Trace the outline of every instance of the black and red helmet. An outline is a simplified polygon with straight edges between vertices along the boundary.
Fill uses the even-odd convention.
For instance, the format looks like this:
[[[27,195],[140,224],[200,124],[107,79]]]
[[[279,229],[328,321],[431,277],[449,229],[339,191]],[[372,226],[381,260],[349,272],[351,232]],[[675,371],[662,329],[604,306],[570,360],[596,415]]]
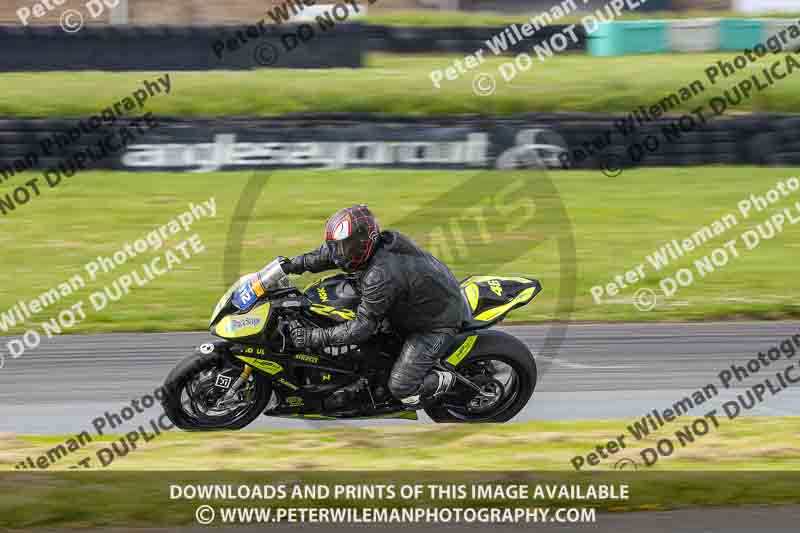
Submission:
[[[377,221],[366,205],[357,205],[337,211],[327,222],[325,233],[325,241],[334,262],[339,268],[348,271],[354,271],[366,264],[372,256],[375,250],[379,239],[380,229]]]

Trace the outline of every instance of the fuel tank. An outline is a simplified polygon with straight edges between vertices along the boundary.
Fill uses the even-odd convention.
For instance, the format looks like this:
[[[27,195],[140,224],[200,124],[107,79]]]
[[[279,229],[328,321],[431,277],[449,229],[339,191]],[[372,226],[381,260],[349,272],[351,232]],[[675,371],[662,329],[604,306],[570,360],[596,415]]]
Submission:
[[[312,303],[309,309],[311,315],[328,319],[333,323],[341,323],[355,318],[358,305],[360,301],[360,297],[356,290],[356,281],[353,276],[345,274],[336,274],[319,279],[304,288],[304,293]]]

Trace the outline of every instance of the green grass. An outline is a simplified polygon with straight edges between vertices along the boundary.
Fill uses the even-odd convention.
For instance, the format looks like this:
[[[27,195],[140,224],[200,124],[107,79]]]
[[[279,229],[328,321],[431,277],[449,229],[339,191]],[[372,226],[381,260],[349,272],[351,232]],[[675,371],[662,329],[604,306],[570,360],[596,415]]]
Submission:
[[[488,11],[480,12],[463,12],[420,10],[388,10],[384,11],[374,10],[365,18],[367,23],[394,26],[419,26],[436,27],[459,26],[502,26],[514,23],[520,24],[526,22],[531,16],[539,16],[542,12],[532,12],[525,14],[512,15]],[[760,14],[756,17],[744,13],[731,11],[688,10],[682,11],[647,12],[636,11],[623,14],[615,20],[683,19],[690,18],[788,18],[795,19],[800,18],[800,13],[774,13]],[[559,19],[554,19],[552,24],[575,24],[580,23],[582,18],[591,13],[570,14]]]
[[[624,432],[631,421],[539,422],[502,425],[418,425],[258,432],[168,433],[140,446],[105,469],[63,471],[71,464],[111,446],[111,436],[90,443],[44,472],[18,471],[0,477],[0,527],[20,529],[66,527],[191,525],[197,505],[260,507],[404,507],[408,506],[503,507],[595,507],[601,512],[661,510],[685,507],[800,503],[796,480],[800,467],[799,428],[797,418],[749,418],[723,422],[719,427],[649,468],[641,465],[636,472],[615,470],[613,465],[623,457],[641,461],[639,452],[689,422],[681,419],[582,473],[576,473],[569,462],[577,455],[585,455]],[[286,486],[289,495],[294,485],[392,485],[399,491],[400,485],[472,485],[528,485],[531,497],[486,499],[470,495],[460,499],[434,498],[425,493],[417,500],[291,497],[237,500],[172,499],[171,485],[211,485]],[[535,486],[589,484],[628,485],[630,498],[569,501],[533,496]],[[28,455],[37,457],[70,436],[33,437],[5,435],[0,437],[0,469],[8,469]]]
[[[682,103],[676,110],[691,111],[782,57],[770,55],[727,79],[720,79],[712,86],[705,77],[704,70],[719,60],[731,61],[735,54],[679,54],[598,58],[581,55],[560,55],[541,62],[534,57],[534,65],[506,84],[498,71],[501,64],[514,59],[509,57],[496,57],[486,50],[487,61],[478,69],[467,73],[455,81],[443,81],[439,90],[432,85],[431,71],[445,69],[462,56],[411,56],[371,55],[365,69],[220,71],[171,73],[172,89],[170,95],[155,95],[146,104],[148,110],[157,114],[181,116],[224,116],[241,115],[268,116],[304,112],[365,112],[389,114],[426,115],[463,113],[489,115],[510,115],[526,112],[580,111],[589,112],[629,112],[641,105],[648,107],[696,80],[702,80],[706,91]],[[164,73],[69,72],[65,73],[1,73],[0,115],[27,117],[91,116],[131,93],[145,80]],[[796,71],[768,89],[758,93],[727,112],[797,112],[800,108],[800,74]],[[472,83],[478,72],[493,74],[498,82],[496,92],[491,97],[473,94]]]
[[[627,435],[627,448],[593,466],[585,465],[581,471],[601,472],[613,470],[616,462],[624,457],[635,460],[643,471],[800,471],[800,423],[796,417],[749,417],[729,421],[721,414],[720,426],[648,468],[639,456],[642,449],[655,446],[658,439],[674,436],[674,432],[693,420],[684,417],[638,441],[633,440],[626,428],[633,420],[533,422],[498,425],[426,425],[416,424],[360,428],[346,427],[330,429],[199,433],[169,432],[141,445],[127,457],[118,457],[109,467],[101,468],[96,458],[98,449],[107,447],[121,436],[93,437],[93,441],[50,467],[49,471],[65,470],[85,457],[91,457],[93,468],[108,471],[202,471],[206,470],[367,471],[532,471],[547,470],[575,472],[570,460],[579,454],[584,456],[622,433]],[[0,470],[10,470],[27,456],[35,458],[73,436],[24,436],[0,435]],[[249,454],[246,450],[269,450],[269,454]]]
[[[550,321],[558,316],[555,311],[562,287],[561,255],[552,236],[569,228],[550,216],[560,197],[574,233],[577,277],[574,320],[691,320],[737,318],[782,319],[800,316],[800,285],[795,262],[800,225],[787,225],[783,232],[749,252],[739,243],[740,257],[666,299],[652,312],[640,312],[630,303],[637,288],[657,288],[660,278],[688,266],[776,211],[795,204],[798,193],[743,221],[736,204],[753,193],[762,195],[778,182],[800,174],[797,168],[720,167],[651,169],[631,170],[614,179],[592,171],[550,172],[558,196],[549,195],[545,187],[531,187],[525,200],[534,201],[535,214],[518,226],[522,212],[516,208],[503,217],[488,217],[491,238],[485,242],[474,212],[463,208],[502,193],[507,173],[492,171],[478,174],[481,187],[469,186],[467,198],[444,195],[477,173],[436,171],[339,170],[285,171],[274,173],[258,200],[244,235],[241,257],[241,274],[257,270],[275,256],[297,254],[319,246],[324,220],[341,206],[366,201],[385,227],[404,231],[445,260],[459,277],[475,274],[531,274],[542,280],[544,290],[533,303],[510,314],[510,321]],[[77,273],[82,273],[89,286],[29,320],[25,327],[37,326],[78,301],[84,301],[88,316],[67,332],[203,330],[213,306],[231,280],[222,279],[226,242],[233,212],[251,173],[129,173],[83,172],[0,219],[0,237],[4,267],[0,275],[0,311],[5,311],[22,298],[26,302]],[[190,202],[201,202],[215,196],[218,218],[201,220],[193,228],[207,248],[171,271],[97,312],[89,304],[89,296],[164,251],[144,254],[90,282],[83,266],[100,255],[109,255],[185,210]],[[683,239],[728,213],[735,213],[740,224],[658,273],[644,259],[671,239]],[[595,305],[589,290],[644,262],[647,279],[625,289],[609,301]],[[190,234],[182,232],[168,242],[171,247]],[[456,220],[462,237],[452,237]],[[316,276],[309,275],[297,280],[300,285]],[[6,183],[0,190],[4,195],[12,185]],[[418,214],[430,201],[436,204]],[[17,325],[12,333],[25,331]]]

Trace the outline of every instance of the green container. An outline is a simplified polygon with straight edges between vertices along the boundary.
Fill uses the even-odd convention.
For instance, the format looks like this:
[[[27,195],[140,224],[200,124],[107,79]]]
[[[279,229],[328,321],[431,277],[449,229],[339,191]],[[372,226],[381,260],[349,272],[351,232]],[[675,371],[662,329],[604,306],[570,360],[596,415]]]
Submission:
[[[598,28],[588,36],[588,52],[594,56],[614,56],[632,54],[641,54],[664,53],[668,51],[669,45],[667,30],[667,21],[646,21],[618,21],[599,24]]]
[[[724,19],[720,21],[720,46],[721,50],[732,51],[741,51],[747,48],[751,49],[757,44],[763,42],[766,38],[766,26],[765,21],[756,19]]]

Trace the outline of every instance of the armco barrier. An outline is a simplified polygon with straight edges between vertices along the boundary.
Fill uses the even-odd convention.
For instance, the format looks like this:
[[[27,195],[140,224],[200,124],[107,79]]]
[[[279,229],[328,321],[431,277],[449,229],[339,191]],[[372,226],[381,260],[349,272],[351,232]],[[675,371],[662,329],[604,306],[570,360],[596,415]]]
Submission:
[[[596,56],[612,56],[643,53],[662,53],[668,51],[668,41],[667,24],[663,21],[624,21],[612,23],[602,23],[590,37],[588,43],[589,52]]]
[[[772,19],[766,22],[765,32],[768,36],[777,35],[782,31],[786,31],[790,26],[798,24],[799,21],[783,19]],[[789,44],[787,48],[796,51],[800,50],[800,35],[791,36],[791,34],[788,34],[788,38]]]
[[[284,68],[361,67],[366,45],[362,28],[357,24],[338,24],[326,31],[317,30],[312,38],[288,50],[281,39],[283,35],[296,34],[297,26],[263,26],[264,33],[248,39],[244,26],[87,26],[75,33],[67,33],[57,26],[0,26],[0,71],[104,70],[117,71],[140,70],[184,70],[249,69],[270,66]],[[217,54],[214,50],[214,43],[230,40],[232,44]],[[236,34],[237,29],[248,42],[243,42]],[[259,46],[264,53],[258,55]]]
[[[719,21],[716,19],[688,19],[673,21],[667,25],[667,30],[669,42],[668,49],[675,52],[704,52],[720,50],[720,40]]]
[[[767,26],[766,21],[751,19],[723,19],[719,21],[720,41],[720,49],[726,51],[740,51],[746,49],[751,49],[757,44],[764,41]]]
[[[597,30],[589,36],[587,49],[591,55],[600,56],[673,52],[694,52],[739,51],[752,48],[759,43],[763,43],[770,37],[793,26],[796,33],[800,21],[792,19],[685,19],[687,20],[631,21],[614,21],[600,24]],[[796,35],[792,39],[788,31],[785,35],[790,44],[785,49],[791,51],[800,49],[800,36]]]
[[[604,168],[611,156],[619,166],[677,166],[715,164],[800,165],[800,115],[753,115],[712,119],[705,127],[682,133],[670,142],[663,141],[672,119],[657,120],[641,126],[629,135],[621,135],[616,125],[624,116],[568,113],[523,115],[510,118],[443,117],[425,118],[375,116],[367,114],[312,115],[277,118],[200,119],[159,117],[160,126],[143,134],[122,151],[92,166],[130,171],[144,170],[207,171],[265,168],[339,168],[344,167],[435,168],[454,169],[488,167],[504,167],[536,161],[552,168],[561,168],[566,161],[573,168]],[[93,146],[111,131],[102,129],[80,134],[63,148],[44,155],[40,144],[57,132],[66,140],[70,130],[75,130],[78,120],[32,120],[0,119],[0,183],[4,189],[21,183],[16,171],[27,166],[37,169],[51,168],[88,146]],[[639,161],[630,157],[632,146],[643,145],[650,134],[663,140],[657,150],[645,154]],[[597,140],[607,137],[609,145],[596,149]]]

